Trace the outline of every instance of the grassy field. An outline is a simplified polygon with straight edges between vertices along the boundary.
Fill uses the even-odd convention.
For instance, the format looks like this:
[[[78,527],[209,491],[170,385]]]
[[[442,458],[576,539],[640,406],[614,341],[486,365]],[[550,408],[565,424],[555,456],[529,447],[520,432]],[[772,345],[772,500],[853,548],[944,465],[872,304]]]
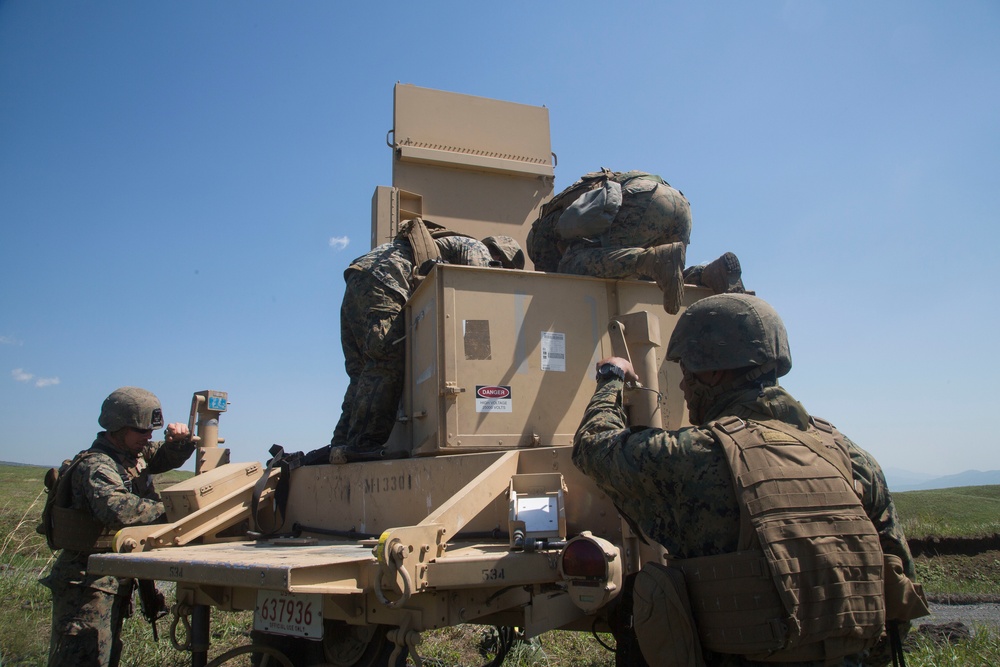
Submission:
[[[4,490],[0,511],[0,667],[35,667],[46,662],[51,609],[49,591],[36,582],[51,566],[53,556],[36,530],[45,497],[42,491],[43,468],[0,465],[0,489]],[[909,492],[894,495],[908,533],[914,536],[980,535],[998,533],[1000,486],[935,491]],[[516,646],[504,664],[513,667],[612,666],[615,658],[589,634],[553,631]],[[993,633],[983,632],[957,645],[937,646],[919,637],[906,662],[912,667],[928,667],[942,665],[983,666],[1000,664],[1000,637]],[[994,570],[959,560],[949,566],[947,558],[918,561],[920,576],[931,593],[967,592],[971,589],[1000,591],[1000,562]],[[123,637],[126,647],[122,662],[125,667],[152,665],[179,667],[190,664],[190,655],[173,649],[168,639],[168,617],[159,622],[160,642],[153,643],[150,627],[138,615],[126,621]],[[485,660],[480,653],[484,629],[468,625],[425,633],[421,652],[426,664],[441,667],[482,664]],[[248,642],[252,613],[230,614],[213,612],[211,658]],[[160,478],[160,488],[191,474],[181,472]],[[250,662],[243,656],[225,664],[244,667]],[[614,639],[605,635],[602,640],[610,645]],[[1000,554],[992,554],[995,563]]]
[[[897,493],[893,495],[907,537],[912,540],[916,538],[979,538],[1000,536],[1000,486],[995,485]],[[931,596],[997,596],[1000,592],[1000,551],[989,551],[968,555],[916,556],[917,575]]]
[[[976,537],[1000,534],[1000,486],[994,485],[923,491],[911,491],[892,494],[902,520],[904,531],[908,538],[933,537]]]

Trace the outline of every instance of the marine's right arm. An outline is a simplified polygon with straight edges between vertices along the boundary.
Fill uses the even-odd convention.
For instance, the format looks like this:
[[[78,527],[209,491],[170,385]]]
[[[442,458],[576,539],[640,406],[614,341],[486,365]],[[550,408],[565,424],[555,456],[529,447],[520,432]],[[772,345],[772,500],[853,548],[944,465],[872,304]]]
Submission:
[[[155,523],[165,512],[163,502],[144,499],[130,492],[126,487],[124,482],[111,458],[103,454],[95,454],[86,458],[74,470],[72,482],[74,501],[74,506],[88,509],[96,519],[113,531],[126,526]]]
[[[718,544],[729,545],[718,533],[735,541],[734,525],[738,526],[738,512],[728,468],[717,454],[714,441],[709,432],[698,429],[667,431],[657,428],[627,427],[622,402],[623,380],[613,378],[600,381],[575,436],[572,458],[575,465],[601,488],[623,513],[635,520],[646,534],[678,555],[716,553]]]
[[[911,579],[915,578],[915,564],[902,528],[902,523],[899,517],[881,467],[871,454],[845,436],[843,437],[848,443],[854,477],[862,485],[862,503],[879,536],[881,546],[884,553],[898,556],[902,561],[905,573]]]

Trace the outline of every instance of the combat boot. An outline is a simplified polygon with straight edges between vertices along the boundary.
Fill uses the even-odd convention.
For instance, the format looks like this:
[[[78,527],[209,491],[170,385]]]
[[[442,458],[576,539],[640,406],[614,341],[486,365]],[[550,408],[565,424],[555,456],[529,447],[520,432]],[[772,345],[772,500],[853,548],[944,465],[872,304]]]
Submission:
[[[663,294],[663,307],[668,314],[678,314],[683,298],[683,273],[685,257],[685,244],[681,242],[670,243],[643,250],[637,262],[637,269],[640,274],[653,278]]]
[[[731,293],[746,293],[741,277],[741,265],[736,255],[731,252],[726,252],[717,259],[705,265],[700,276],[700,283],[712,290],[714,294]]]

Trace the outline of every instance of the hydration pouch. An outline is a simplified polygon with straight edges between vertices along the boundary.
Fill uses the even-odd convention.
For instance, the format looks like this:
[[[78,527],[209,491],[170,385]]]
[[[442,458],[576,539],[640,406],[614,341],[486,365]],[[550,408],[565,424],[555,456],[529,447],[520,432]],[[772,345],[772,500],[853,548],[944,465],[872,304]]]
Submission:
[[[598,236],[608,228],[615,218],[622,204],[622,185],[609,179],[605,179],[602,186],[589,191],[580,196],[562,212],[555,224],[556,231],[563,240],[570,240]]]

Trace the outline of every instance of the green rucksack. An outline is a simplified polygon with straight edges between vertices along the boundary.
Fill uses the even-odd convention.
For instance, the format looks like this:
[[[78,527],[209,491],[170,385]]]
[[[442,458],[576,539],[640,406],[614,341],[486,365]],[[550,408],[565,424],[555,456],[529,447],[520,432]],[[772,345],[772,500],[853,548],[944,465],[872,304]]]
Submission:
[[[50,549],[55,550],[59,548],[55,545],[53,511],[56,505],[61,503],[63,507],[68,507],[71,501],[70,473],[80,458],[65,460],[59,468],[50,468],[46,473],[44,479],[46,498],[40,523],[36,528],[36,532],[45,536]]]
[[[44,478],[46,493],[46,499],[42,514],[42,519],[35,531],[45,537],[50,550],[67,549],[86,552],[107,551],[111,548],[113,533],[88,513],[71,509],[72,497],[71,479],[73,470],[90,452],[84,452],[71,460],[65,460],[59,468],[49,468]]]

